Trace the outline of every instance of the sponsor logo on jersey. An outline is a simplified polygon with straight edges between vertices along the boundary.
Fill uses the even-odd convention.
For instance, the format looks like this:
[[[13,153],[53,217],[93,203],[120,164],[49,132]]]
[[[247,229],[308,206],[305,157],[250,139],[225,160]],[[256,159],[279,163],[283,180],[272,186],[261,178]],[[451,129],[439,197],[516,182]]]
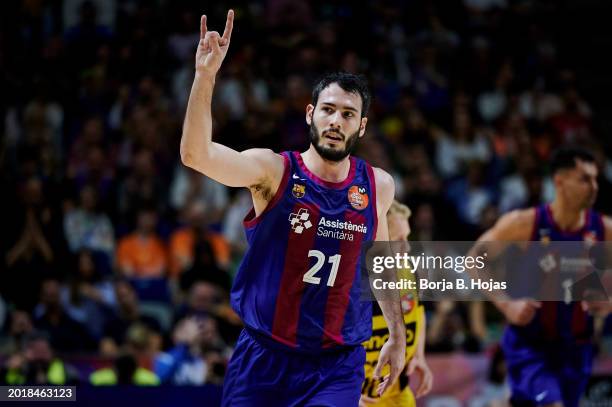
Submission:
[[[304,197],[306,190],[306,185],[294,184],[292,189],[292,193],[295,198],[300,198]]]
[[[292,230],[297,234],[302,234],[305,229],[309,229],[313,226],[309,219],[310,215],[307,209],[302,208],[296,213],[290,213],[289,220],[291,224]]]
[[[369,228],[364,224],[356,224],[350,221],[346,221],[321,217],[317,224],[317,236],[342,240],[355,241],[354,233],[361,233],[366,234]],[[310,214],[306,208],[300,208],[298,212],[290,214],[289,219],[292,229],[297,234],[302,234],[306,230],[312,227],[313,224],[310,218]]]
[[[348,192],[348,200],[352,207],[359,210],[363,210],[367,207],[369,203],[369,199],[366,188],[358,186],[352,185]]]

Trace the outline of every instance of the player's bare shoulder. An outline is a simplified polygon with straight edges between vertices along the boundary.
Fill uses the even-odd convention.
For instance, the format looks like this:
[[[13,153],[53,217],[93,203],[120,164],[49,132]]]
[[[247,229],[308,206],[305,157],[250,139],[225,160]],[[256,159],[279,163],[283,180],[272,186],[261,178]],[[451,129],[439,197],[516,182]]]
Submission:
[[[373,169],[376,187],[377,207],[378,216],[386,216],[386,214],[393,201],[395,193],[395,184],[392,176],[384,170],[373,166]]]
[[[607,242],[612,240],[612,217],[606,215],[602,215],[602,220],[604,227],[604,238]]]
[[[264,169],[262,177],[258,178],[255,182],[248,186],[253,196],[264,201],[269,202],[275,194],[282,180],[285,169],[284,159],[283,156],[269,149],[257,148],[242,151],[241,154],[250,158],[256,166]]]
[[[536,213],[535,207],[526,209],[514,210],[500,217],[495,226],[491,229],[483,236],[484,240],[522,241],[526,241],[530,240],[532,234]]]

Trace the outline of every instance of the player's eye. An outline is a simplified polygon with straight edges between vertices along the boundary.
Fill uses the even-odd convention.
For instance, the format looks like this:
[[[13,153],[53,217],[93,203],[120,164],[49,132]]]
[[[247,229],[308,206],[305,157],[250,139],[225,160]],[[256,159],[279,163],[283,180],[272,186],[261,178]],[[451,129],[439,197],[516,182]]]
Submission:
[[[353,113],[351,112],[344,112],[344,117],[348,118],[353,117]]]

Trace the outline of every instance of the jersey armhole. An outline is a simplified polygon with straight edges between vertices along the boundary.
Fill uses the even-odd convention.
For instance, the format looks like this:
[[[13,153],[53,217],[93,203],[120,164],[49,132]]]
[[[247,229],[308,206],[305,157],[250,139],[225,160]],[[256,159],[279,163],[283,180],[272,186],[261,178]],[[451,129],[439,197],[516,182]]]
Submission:
[[[378,224],[377,199],[376,188],[376,184],[374,172],[373,168],[369,164],[364,162],[366,166],[367,174],[369,179],[370,187],[372,198],[372,203],[374,226],[374,231],[372,239],[374,242],[376,239]]]
[[[277,190],[275,194],[266,207],[259,216],[255,216],[255,210],[253,205],[250,210],[243,220],[243,225],[247,228],[251,228],[257,225],[264,215],[272,209],[276,205],[283,195],[285,191],[288,182],[290,171],[291,164],[288,156],[286,152],[280,153],[284,161],[284,172],[281,181]]]

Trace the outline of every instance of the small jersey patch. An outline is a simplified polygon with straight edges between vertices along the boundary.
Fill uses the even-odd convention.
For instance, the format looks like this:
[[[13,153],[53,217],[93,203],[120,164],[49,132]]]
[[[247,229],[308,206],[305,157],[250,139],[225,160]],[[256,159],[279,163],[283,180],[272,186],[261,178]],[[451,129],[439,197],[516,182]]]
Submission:
[[[367,207],[369,203],[369,199],[366,188],[352,185],[348,192],[348,200],[352,207],[359,210],[363,210]]]

